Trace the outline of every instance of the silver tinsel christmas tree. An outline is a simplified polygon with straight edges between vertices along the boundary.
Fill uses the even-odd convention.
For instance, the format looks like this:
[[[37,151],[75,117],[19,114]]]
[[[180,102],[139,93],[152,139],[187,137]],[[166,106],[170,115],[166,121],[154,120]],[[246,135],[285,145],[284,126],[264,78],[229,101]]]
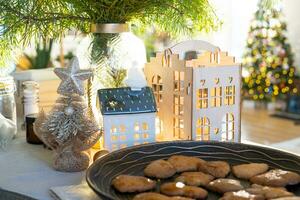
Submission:
[[[100,136],[100,132],[98,124],[88,108],[85,98],[83,97],[84,93],[84,86],[83,81],[91,77],[93,72],[90,70],[80,70],[77,58],[75,56],[67,68],[56,68],[54,71],[62,81],[57,91],[60,95],[51,111],[49,115],[47,115],[42,111],[35,123],[35,130],[37,134],[43,141],[47,145],[54,150],[55,153],[54,168],[60,171],[82,171],[88,167],[90,160],[89,154],[86,151],[94,145],[98,140]]]

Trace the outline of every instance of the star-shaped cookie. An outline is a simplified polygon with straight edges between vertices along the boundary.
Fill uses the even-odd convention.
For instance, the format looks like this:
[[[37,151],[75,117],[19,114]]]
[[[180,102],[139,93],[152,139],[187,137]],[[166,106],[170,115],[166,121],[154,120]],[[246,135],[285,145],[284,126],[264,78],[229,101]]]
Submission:
[[[92,70],[88,69],[80,70],[78,59],[77,57],[74,57],[70,62],[69,66],[66,68],[55,68],[54,71],[55,73],[62,81],[59,86],[57,90],[58,93],[62,95],[69,95],[73,94],[84,95],[84,86],[83,81],[91,77],[93,74]]]

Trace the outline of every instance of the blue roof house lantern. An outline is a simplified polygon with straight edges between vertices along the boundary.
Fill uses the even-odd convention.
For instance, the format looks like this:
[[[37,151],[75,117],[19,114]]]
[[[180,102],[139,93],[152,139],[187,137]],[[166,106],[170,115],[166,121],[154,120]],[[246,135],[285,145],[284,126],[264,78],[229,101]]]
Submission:
[[[105,149],[112,151],[130,146],[148,143],[155,142],[155,130],[156,106],[156,102],[151,88],[146,86],[140,88],[126,87],[118,88],[102,89],[98,90],[100,108],[103,118],[103,125],[104,133],[103,144]]]

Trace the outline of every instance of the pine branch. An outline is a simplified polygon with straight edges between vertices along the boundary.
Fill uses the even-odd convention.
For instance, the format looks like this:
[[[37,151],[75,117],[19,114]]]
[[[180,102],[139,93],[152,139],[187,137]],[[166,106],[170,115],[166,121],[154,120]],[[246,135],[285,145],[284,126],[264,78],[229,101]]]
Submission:
[[[0,22],[4,28],[1,35],[0,44],[0,59],[9,55],[11,50],[17,46],[25,46],[34,38],[42,37],[45,38],[59,38],[68,30],[74,28],[88,33],[90,24],[95,23],[123,23],[128,22],[137,23],[143,26],[152,25],[156,26],[159,30],[166,31],[175,36],[182,34],[193,33],[200,31],[209,31],[218,28],[220,23],[212,8],[207,0],[110,0],[46,0],[9,0],[0,0]]]

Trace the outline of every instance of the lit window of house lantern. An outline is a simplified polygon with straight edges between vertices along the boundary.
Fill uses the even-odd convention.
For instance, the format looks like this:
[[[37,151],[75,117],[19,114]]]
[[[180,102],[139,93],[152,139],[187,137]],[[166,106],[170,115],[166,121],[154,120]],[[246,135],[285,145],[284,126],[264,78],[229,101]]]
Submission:
[[[230,141],[240,142],[240,93],[241,69],[240,64],[236,63],[233,57],[229,56],[227,52],[222,52],[216,47],[204,41],[188,41],[177,44],[163,53],[159,53],[146,64],[144,70],[147,80],[149,86],[152,86],[155,96],[157,104],[157,134],[160,135],[159,140],[189,139],[198,140],[207,140]],[[190,57],[191,59],[184,59],[184,53],[188,53],[186,57]]]

